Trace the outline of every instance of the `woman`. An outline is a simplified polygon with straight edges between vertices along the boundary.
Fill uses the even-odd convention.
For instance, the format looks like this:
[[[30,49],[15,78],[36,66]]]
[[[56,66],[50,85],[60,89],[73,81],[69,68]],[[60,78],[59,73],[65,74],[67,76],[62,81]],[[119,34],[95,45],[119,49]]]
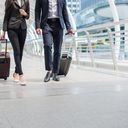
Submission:
[[[15,67],[15,72],[13,73],[13,77],[14,81],[20,81],[18,82],[22,85],[26,85],[24,79],[22,68],[21,62],[22,60],[23,50],[25,42],[27,31],[26,19],[30,18],[29,17],[30,10],[29,7],[29,1],[27,0],[6,0],[5,5],[5,12],[3,26],[3,34],[2,38],[5,38],[5,32],[7,31],[8,36],[13,48],[14,54],[14,58],[16,66]]]

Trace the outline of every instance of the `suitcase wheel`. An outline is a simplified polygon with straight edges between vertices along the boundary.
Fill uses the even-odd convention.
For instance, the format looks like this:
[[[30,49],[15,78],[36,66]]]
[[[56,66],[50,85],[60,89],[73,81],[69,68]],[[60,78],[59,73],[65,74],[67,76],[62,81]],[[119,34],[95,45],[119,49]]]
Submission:
[[[5,77],[4,80],[7,80],[7,77]]]

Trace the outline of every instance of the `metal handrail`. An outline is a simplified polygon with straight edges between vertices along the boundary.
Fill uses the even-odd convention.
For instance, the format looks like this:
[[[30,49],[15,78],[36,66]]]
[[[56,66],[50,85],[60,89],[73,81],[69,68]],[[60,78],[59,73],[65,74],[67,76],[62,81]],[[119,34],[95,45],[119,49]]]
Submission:
[[[113,29],[118,25],[121,27],[123,26],[125,29],[125,25],[127,25],[128,23],[128,19],[124,20],[121,20],[120,22],[113,22],[97,25],[91,27],[85,28],[80,29],[75,31],[75,35],[71,37],[72,36],[64,36],[64,42],[62,46],[62,52],[70,49],[72,53],[73,61],[71,61],[75,64],[82,64],[85,66],[90,66],[94,68],[106,68],[112,69],[116,71],[122,70],[122,68],[125,61],[125,64],[128,63],[128,46],[124,44],[128,42],[128,30],[122,29],[124,30],[117,31]],[[41,45],[41,43],[39,43],[35,45],[34,42],[35,41],[31,41],[29,42],[33,42],[33,46],[34,46],[32,54],[39,55],[43,55],[43,48]],[[38,38],[35,39],[38,43]],[[83,33],[84,31],[84,34],[80,34]],[[29,45],[28,48],[29,50]],[[32,50],[32,45],[31,48]],[[71,44],[72,42],[72,46]]]
[[[86,28],[82,28],[78,30],[75,31],[77,32],[81,32],[86,31],[97,30],[95,29],[104,30],[105,28],[107,28],[105,29],[110,28],[117,25],[121,25],[128,24],[128,19],[124,19],[126,20],[121,20],[118,22],[112,22],[101,24],[100,24]]]
[[[89,60],[90,58],[90,63],[89,65],[93,67],[97,67],[96,62],[97,64],[97,60],[101,60],[101,63],[104,59],[104,62],[108,63],[108,61],[111,62],[112,68],[113,69],[116,71],[120,70],[119,69],[119,64],[121,61],[120,55],[117,54],[125,54],[125,52],[122,53],[122,51],[126,51],[128,50],[127,46],[126,48],[124,48],[125,46],[124,44],[120,44],[120,46],[116,45],[116,43],[119,43],[114,41],[126,42],[128,41],[127,34],[128,36],[128,30],[113,31],[112,29],[116,26],[118,25],[122,27],[123,25],[125,28],[125,24],[128,24],[128,19],[118,22],[114,22],[97,25],[91,27],[85,28],[80,29],[76,31],[77,34],[75,42],[74,43],[78,44],[72,46],[77,46],[77,48],[72,47],[72,49],[77,49],[77,52],[76,52],[79,59],[79,64],[82,62],[83,65],[83,59],[85,63],[84,62],[85,66],[87,62],[86,60],[88,59]],[[108,45],[104,44],[102,45],[95,42],[99,40],[105,39],[109,41],[105,41],[107,44]],[[85,32],[85,34],[80,36],[78,35],[82,32]],[[123,61],[127,62],[127,58],[123,57],[124,60]],[[71,42],[66,42],[65,45],[66,45]],[[103,46],[108,48],[106,48],[104,49]],[[97,48],[98,46],[102,48]],[[103,30],[106,30],[104,33]],[[104,57],[101,56],[104,55]],[[98,31],[99,33],[96,32]],[[66,40],[68,41],[68,39]],[[124,38],[126,39],[123,39]],[[82,39],[84,40],[81,40]]]

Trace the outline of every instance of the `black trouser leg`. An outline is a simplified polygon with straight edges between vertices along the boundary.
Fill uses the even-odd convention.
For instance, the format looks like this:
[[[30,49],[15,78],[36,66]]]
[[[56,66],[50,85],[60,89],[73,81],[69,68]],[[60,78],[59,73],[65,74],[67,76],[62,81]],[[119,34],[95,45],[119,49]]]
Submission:
[[[58,73],[60,64],[61,49],[62,45],[63,37],[63,30],[61,29],[57,30],[59,31],[54,31],[53,34],[53,45],[54,49],[53,56],[53,73]]]
[[[20,61],[22,61],[23,53],[25,41],[27,32],[27,30],[25,29],[21,30],[23,29],[20,29],[19,38],[20,52]]]
[[[49,21],[48,26],[50,29],[48,29],[44,30],[43,37],[44,44],[44,48],[45,64],[45,69],[50,71],[51,69],[53,72],[54,73],[58,73],[60,60],[61,49],[63,37],[63,30],[60,25],[59,21],[55,22],[50,22]],[[54,48],[54,52],[52,56],[52,44],[54,45],[53,48]]]
[[[25,42],[26,34],[26,30],[16,29],[12,30],[8,30],[8,36],[13,48],[14,56],[15,63],[16,65],[15,69],[15,73],[19,73],[17,74],[21,75],[23,74],[21,63],[23,53],[23,49]]]
[[[43,34],[44,48],[44,52],[45,64],[45,68],[47,71],[51,71],[53,66],[52,63],[52,41],[53,43],[52,35],[51,31],[47,31],[49,32]]]

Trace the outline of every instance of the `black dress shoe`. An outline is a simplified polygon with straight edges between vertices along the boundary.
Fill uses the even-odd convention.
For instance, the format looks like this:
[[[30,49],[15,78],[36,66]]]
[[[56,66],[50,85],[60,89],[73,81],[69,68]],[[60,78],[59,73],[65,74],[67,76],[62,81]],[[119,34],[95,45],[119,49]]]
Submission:
[[[50,81],[51,73],[52,72],[47,72],[47,73],[44,79],[44,82],[46,82]]]
[[[60,81],[60,79],[58,75],[56,74],[58,73],[53,73],[53,78],[51,78],[55,81]]]

